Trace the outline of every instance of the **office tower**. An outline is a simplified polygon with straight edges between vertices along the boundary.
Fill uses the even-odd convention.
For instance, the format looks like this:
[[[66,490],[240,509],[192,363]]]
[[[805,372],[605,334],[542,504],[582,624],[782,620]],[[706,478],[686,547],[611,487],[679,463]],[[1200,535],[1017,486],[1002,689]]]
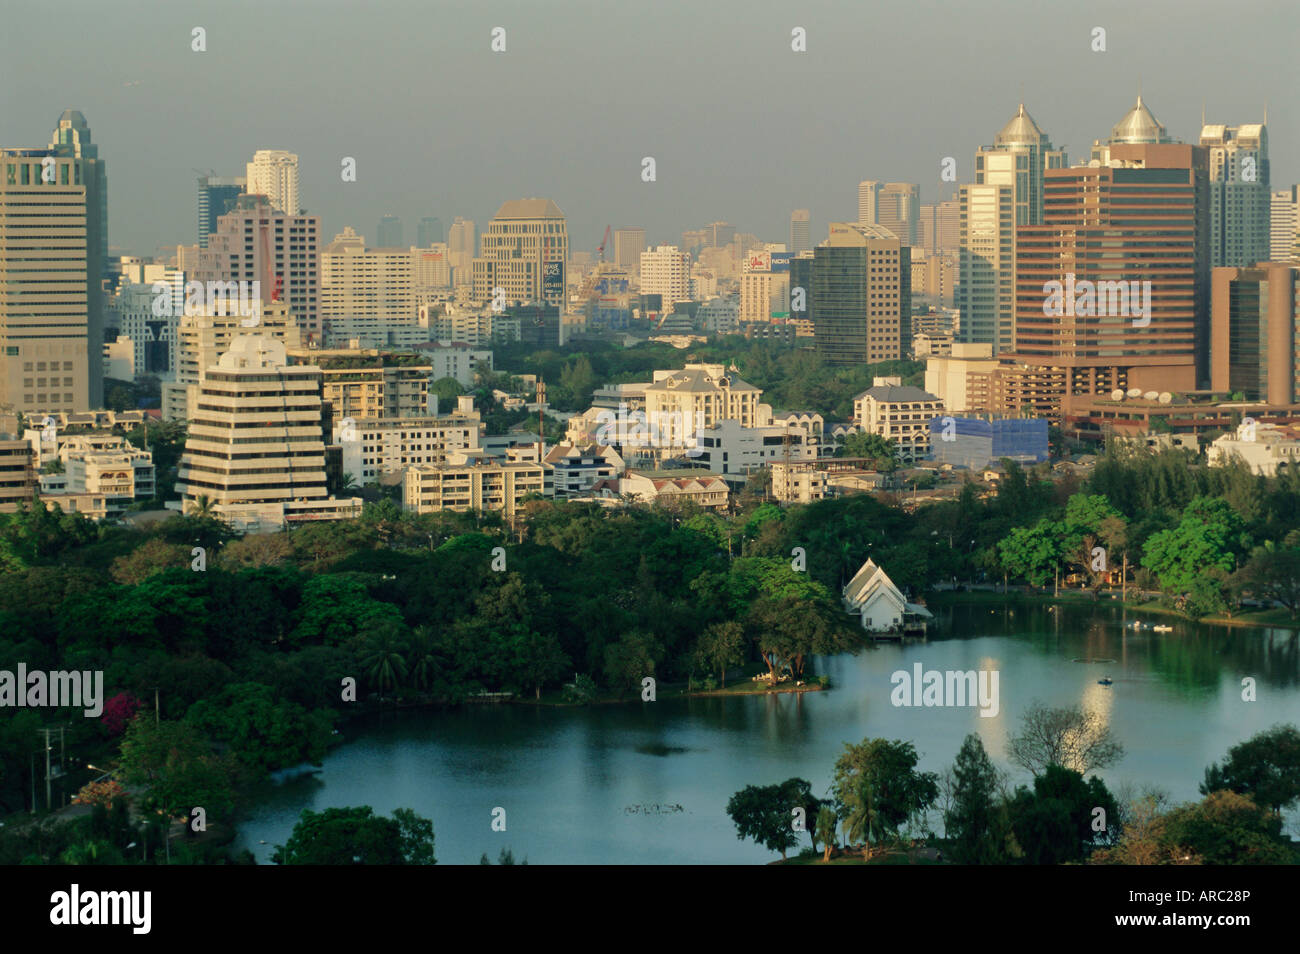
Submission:
[[[959,264],[957,303],[961,315],[960,340],[965,343],[992,343],[994,354],[1011,350],[1015,342],[1016,227],[1042,224],[1044,211],[1044,176],[1047,170],[1065,166],[1065,152],[1055,148],[1021,103],[1015,116],[998,132],[992,145],[979,148],[975,155],[975,185],[961,185],[958,198]]]
[[[237,202],[239,196],[244,193],[247,179],[240,177],[218,177],[214,175],[198,177],[197,199],[198,203],[198,244],[200,248],[206,248],[209,234],[215,230],[217,219],[231,210]]]
[[[1206,149],[1209,170],[1210,236],[1210,267],[1231,266],[1247,266],[1267,261],[1270,255],[1270,180],[1267,132],[1265,124],[1248,124],[1237,127],[1221,125],[1203,125],[1199,144]]]
[[[443,243],[444,239],[442,226],[439,217],[422,217],[417,224],[417,245],[421,248],[427,248],[436,244]]]
[[[813,313],[812,295],[813,281],[813,270],[815,259],[815,250],[809,250],[795,255],[790,262],[790,295],[789,312],[791,320],[811,320]]]
[[[810,222],[810,213],[808,209],[796,209],[791,213],[790,228],[790,237],[789,250],[792,255],[796,255],[800,253],[811,249]]]
[[[889,229],[906,245],[913,246],[919,244],[919,185],[910,183],[886,183],[880,190],[877,199],[877,224]]]
[[[413,252],[409,249],[387,246],[367,250],[354,230],[348,227],[320,250],[319,313],[325,335],[331,340],[339,337],[336,321],[347,320],[350,324],[366,318],[375,322],[406,319],[412,321],[416,318],[416,305],[413,293]]]
[[[661,245],[656,248],[642,252],[640,256],[640,291],[642,295],[662,295],[662,309],[667,313],[675,302],[689,300],[690,257],[687,253],[679,251],[676,246]]]
[[[928,253],[946,250],[957,250],[960,244],[960,202],[956,197],[936,204],[926,204],[921,206],[920,224],[920,245]]]
[[[565,266],[568,259],[567,223],[564,214],[552,200],[540,197],[505,201],[491,221],[480,242],[480,255],[473,260],[473,297],[480,301],[494,301],[497,288],[503,292],[506,304],[544,301],[561,304],[565,296]]]
[[[274,209],[287,215],[297,215],[299,211],[298,168],[298,156],[283,150],[257,150],[254,155],[253,160],[246,165],[246,192],[250,195],[265,195]]]
[[[107,205],[100,191],[107,185],[102,161],[92,154],[88,129],[79,113],[69,110],[59,124],[66,141],[49,148],[0,148],[0,403],[25,414],[72,412],[103,406],[104,296],[99,285],[106,258],[104,217]]]
[[[476,234],[474,222],[457,216],[450,228],[447,240],[452,271],[452,278],[455,285],[469,284],[472,278],[472,262],[476,252]]]
[[[403,236],[403,228],[400,218],[390,214],[383,217],[379,223],[377,231],[377,248],[396,249],[404,247]]]
[[[215,366],[205,371],[199,386],[198,407],[190,424],[185,449],[178,468],[177,488],[184,513],[193,513],[207,501],[215,513],[238,524],[282,524],[296,516],[344,516],[352,502],[333,501],[327,493],[320,367],[289,365],[284,343],[261,335],[240,334]]]
[[[771,321],[774,314],[788,312],[789,273],[788,269],[781,272],[774,271],[770,256],[756,256],[761,261],[755,268],[746,262],[741,278],[740,301],[740,321],[747,323],[757,322],[766,323]]]
[[[881,188],[881,183],[875,180],[865,180],[860,183],[858,191],[858,222],[871,225],[877,224],[878,214],[878,201]]]
[[[251,193],[240,197],[232,211],[218,218],[217,229],[209,237],[208,249],[200,250],[198,264],[189,277],[200,282],[259,281],[262,302],[285,301],[305,337],[318,339],[321,332],[319,316],[319,216],[288,214],[276,209],[261,194]]]
[[[1017,229],[1016,357],[1026,364],[1063,371],[1063,397],[1104,393],[1116,388],[1179,392],[1192,390],[1208,378],[1208,196],[1206,150],[1185,144],[1111,144],[1107,144],[1107,165],[1048,170],[1045,181],[1045,208],[1043,225],[1022,225]],[[1048,282],[1061,282],[1061,306],[1048,306]],[[1079,282],[1094,283],[1096,296],[1088,297]]]
[[[613,234],[613,263],[621,267],[632,268],[639,266],[641,253],[645,250],[645,229],[636,227],[616,229]]]
[[[62,113],[53,131],[49,149],[55,154],[83,160],[87,170],[83,178],[92,186],[95,197],[98,243],[105,265],[109,256],[106,165],[99,159],[97,146],[93,141],[89,125],[80,111],[69,109]]]
[[[1269,261],[1274,262],[1300,261],[1297,247],[1300,243],[1300,185],[1294,185],[1286,190],[1272,192],[1270,199],[1270,250]]]
[[[816,303],[812,311],[816,351],[830,364],[853,365],[898,359],[909,353],[911,337],[910,248],[882,226],[857,223],[831,223],[828,239],[814,250],[811,299]]]
[[[1300,323],[1300,266],[1272,263],[1257,267],[1219,267],[1212,270],[1211,315],[1211,390],[1232,394],[1241,393],[1245,400],[1265,402],[1270,405],[1293,405],[1300,394],[1300,369],[1297,365],[1296,338]]]
[[[734,225],[724,222],[712,222],[705,227],[707,247],[721,248],[732,242],[736,237],[737,231]]]

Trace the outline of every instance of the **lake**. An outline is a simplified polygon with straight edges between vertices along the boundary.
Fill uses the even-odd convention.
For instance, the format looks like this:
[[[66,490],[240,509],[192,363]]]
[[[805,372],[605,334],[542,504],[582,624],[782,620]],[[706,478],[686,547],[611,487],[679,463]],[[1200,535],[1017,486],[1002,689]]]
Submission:
[[[1103,715],[1126,750],[1123,760],[1099,773],[1113,792],[1155,784],[1179,800],[1195,799],[1205,767],[1238,742],[1278,722],[1300,723],[1300,636],[1286,629],[1202,625],[1125,611],[1104,604],[1076,606],[969,604],[939,610],[928,641],[877,645],[860,653],[817,660],[815,671],[830,675],[833,688],[824,692],[700,698],[586,707],[477,706],[387,714],[348,725],[347,743],[330,752],[320,773],[262,785],[236,843],[267,863],[274,845],[285,842],[301,810],[370,804],[381,815],[406,806],[434,821],[438,863],[470,864],[507,846],[533,863],[614,864],[764,863],[777,857],[752,843],[739,841],[724,806],[737,789],[802,776],[823,796],[844,743],[875,737],[913,741],[925,771],[950,767],[965,735],[976,731],[995,762],[1026,784],[1031,776],[1006,762],[1006,738],[1034,699],[1054,706],[1078,703]],[[918,664],[927,670],[997,670],[1000,711],[984,718],[977,707],[904,707],[891,704],[891,674]],[[1136,618],[1174,626],[1171,633],[1125,630],[1123,623]],[[506,832],[492,831],[493,809],[505,808]],[[1256,701],[1242,701],[1242,679],[1254,678]]]

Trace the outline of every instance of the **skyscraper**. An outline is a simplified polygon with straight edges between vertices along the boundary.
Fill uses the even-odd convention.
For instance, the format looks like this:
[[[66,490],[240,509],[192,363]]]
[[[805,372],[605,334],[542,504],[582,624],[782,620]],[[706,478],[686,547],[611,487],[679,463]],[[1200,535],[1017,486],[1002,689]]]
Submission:
[[[789,250],[792,255],[796,255],[811,248],[810,223],[810,213],[808,209],[796,209],[791,213]]]
[[[960,202],[956,197],[936,204],[926,204],[921,206],[920,228],[920,246],[928,253],[944,250],[955,250],[959,248],[960,240]]]
[[[857,221],[863,224],[873,225],[878,223],[878,200],[881,187],[881,182],[874,180],[861,181],[858,190],[858,216]]]
[[[283,150],[258,150],[246,167],[246,193],[265,195],[273,208],[287,215],[297,215],[299,210],[298,171],[298,156]]]
[[[377,241],[376,246],[380,248],[403,248],[403,226],[399,217],[390,214],[385,216],[380,220],[377,231]]]
[[[1113,141],[1106,146],[1107,165],[1048,170],[1045,182],[1045,208],[1043,225],[1021,225],[1017,231],[1016,357],[1027,364],[1063,370],[1063,397],[1101,394],[1115,388],[1179,392],[1192,390],[1209,378],[1208,341],[1209,260],[1207,167],[1205,150],[1191,145],[1164,143],[1125,144]],[[1095,298],[1070,302],[1060,314],[1046,305],[1050,281],[1083,295],[1083,281],[1095,285]]]
[[[259,281],[262,301],[280,300],[285,302],[305,337],[320,341],[319,300],[319,217],[311,215],[290,215],[273,208],[262,194],[251,193],[240,197],[231,212],[218,218],[217,229],[209,237],[208,248],[200,251],[198,265],[193,271],[192,279],[200,282]]]
[[[960,257],[957,302],[961,313],[959,338],[966,343],[991,343],[994,355],[1011,349],[1015,343],[1015,323],[1016,227],[1023,225],[1037,225],[1043,223],[1045,171],[1066,165],[1065,151],[1055,149],[1021,102],[1015,115],[997,134],[992,145],[979,148],[975,155],[975,186],[960,186],[958,201]]]
[[[472,277],[472,262],[476,252],[476,230],[474,222],[457,216],[450,227],[447,241],[448,245],[453,284],[470,284]]]
[[[481,238],[480,255],[473,260],[473,297],[480,301],[493,301],[499,288],[504,295],[506,303],[545,301],[558,304],[565,299],[565,268],[568,258],[567,224],[564,214],[551,199],[527,198],[504,202]]]
[[[1297,247],[1300,243],[1300,185],[1292,185],[1289,189],[1272,192],[1270,200],[1270,250],[1269,261],[1274,262],[1300,261]]]
[[[202,176],[198,179],[197,195],[198,217],[198,244],[200,248],[206,248],[209,235],[216,229],[217,219],[231,210],[235,205],[240,195],[244,194],[247,181],[244,177],[232,177]]]
[[[108,223],[106,168],[98,155],[98,147],[93,142],[89,125],[80,111],[69,109],[62,113],[53,131],[50,148],[56,155],[69,156],[84,160],[88,170],[87,178],[94,178],[93,189],[96,196],[98,231],[98,245],[106,264],[109,250],[107,230]]]
[[[661,245],[654,249],[643,251],[640,256],[640,290],[642,295],[662,295],[662,308],[665,313],[671,311],[674,302],[690,300],[690,255],[681,251],[675,246]]]
[[[876,223],[890,230],[906,245],[915,246],[919,244],[919,222],[920,202],[919,185],[912,183],[903,183],[891,182],[882,187],[877,198],[877,218]]]
[[[911,338],[910,248],[885,227],[860,223],[831,223],[828,240],[815,248],[812,270],[812,318],[816,351],[830,364],[851,365],[898,359],[908,354]]]
[[[1211,342],[1211,390],[1242,394],[1247,401],[1262,401],[1272,405],[1293,405],[1300,394],[1300,367],[1297,363],[1297,330],[1300,326],[1300,266],[1273,263],[1258,268],[1218,267],[1212,273]]]
[[[613,263],[621,267],[628,268],[635,268],[639,266],[641,253],[645,250],[645,228],[630,227],[614,230],[613,236]]]
[[[0,308],[0,402],[22,413],[81,411],[103,406],[104,297],[99,284],[106,257],[106,174],[81,113],[69,109],[61,116],[52,147],[0,149]]]
[[[428,248],[436,244],[443,243],[444,239],[443,231],[440,219],[436,217],[422,217],[419,221],[417,227],[417,245],[421,248]]]
[[[1268,260],[1270,253],[1270,177],[1268,153],[1267,130],[1264,124],[1248,124],[1237,127],[1222,125],[1204,125],[1201,132],[1200,145],[1207,149],[1209,170],[1210,236],[1210,267],[1231,266],[1247,266]]]

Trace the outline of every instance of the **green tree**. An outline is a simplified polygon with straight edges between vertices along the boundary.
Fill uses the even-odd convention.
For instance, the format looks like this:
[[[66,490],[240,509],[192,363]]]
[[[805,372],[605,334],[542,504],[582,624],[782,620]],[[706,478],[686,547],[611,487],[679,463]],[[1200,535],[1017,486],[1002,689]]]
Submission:
[[[875,469],[882,472],[892,472],[898,468],[899,464],[897,457],[896,443],[877,434],[858,432],[847,435],[840,448],[837,449],[836,456],[855,458],[866,458]]]
[[[1142,565],[1156,573],[1162,587],[1168,591],[1180,593],[1190,590],[1209,568],[1216,567],[1227,573],[1234,569],[1234,554],[1243,541],[1241,519],[1225,501],[1201,496],[1189,502],[1177,527],[1153,534],[1145,543]]]
[[[751,839],[771,851],[779,851],[784,861],[787,851],[798,844],[798,835],[793,824],[794,818],[793,809],[802,806],[797,795],[800,779],[791,779],[784,783],[764,786],[750,785],[733,795],[728,802],[726,812],[736,825],[739,840]]]
[[[1282,821],[1278,814],[1258,805],[1248,797],[1231,791],[1219,791],[1210,794],[1201,802],[1175,808],[1165,816],[1162,841],[1178,853],[1199,859],[1205,865],[1280,864],[1296,864],[1295,847],[1282,834]]]
[[[734,620],[709,625],[701,634],[697,643],[695,652],[697,664],[708,669],[716,668],[719,672],[722,687],[725,688],[726,667],[730,665],[739,665],[744,662],[744,650],[745,642],[743,626]]]
[[[944,817],[945,833],[950,842],[953,861],[962,864],[996,864],[1004,861],[1006,833],[997,797],[999,785],[998,775],[978,735],[971,733],[965,739],[957,755],[953,770],[955,780],[951,807]]]
[[[404,849],[412,849],[419,858],[432,857],[432,827],[428,825],[427,832],[421,831],[423,820],[413,814],[407,822],[407,831],[397,820],[375,815],[371,806],[328,808],[320,812],[304,809],[285,845],[277,847],[272,857],[274,863],[284,865],[402,865],[415,863],[404,854]],[[426,832],[429,839],[427,850],[421,836]]]
[[[1250,797],[1256,804],[1278,813],[1300,801],[1300,730],[1293,724],[1273,726],[1230,748],[1222,764],[1213,763],[1206,769],[1204,782],[1199,786],[1201,794],[1208,795],[1218,791],[1227,790]]]
[[[829,805],[821,805],[816,818],[815,837],[823,844],[823,861],[828,862],[834,849],[836,840],[837,817],[834,808]]]
[[[869,834],[874,828],[884,837],[897,837],[900,828],[914,816],[928,809],[938,795],[937,774],[915,771],[919,758],[912,743],[875,738],[866,740],[856,745],[845,743],[845,751],[836,762],[832,791],[838,815],[844,821],[856,821],[855,830]]]
[[[570,668],[571,662],[555,635],[532,632],[522,632],[515,635],[511,642],[512,656],[511,660],[514,677],[535,690],[535,698],[540,699],[542,687],[547,683],[557,679]]]
[[[270,687],[259,683],[245,682],[227,685],[214,699],[204,699],[192,704],[185,719],[209,738],[227,745],[236,759],[255,776],[304,762],[319,765],[327,749],[331,731],[330,714],[323,710],[311,712],[295,702],[276,699]]]
[[[1101,780],[1094,776],[1085,781],[1079,772],[1053,764],[1035,778],[1033,791],[1021,786],[1008,804],[1008,813],[1018,846],[1023,850],[1025,863],[1036,865],[1056,864],[1081,861],[1095,846],[1109,844],[1114,839],[1120,814],[1118,805]],[[1094,828],[1105,818],[1106,829],[1099,831]]]
[[[225,815],[234,806],[235,796],[232,779],[237,772],[232,758],[214,755],[209,746],[190,723],[165,721],[155,724],[153,713],[139,713],[129,723],[121,745],[120,770],[126,786],[145,788],[144,806],[162,813],[169,820],[179,815],[189,816],[192,807],[204,807],[210,820]]]

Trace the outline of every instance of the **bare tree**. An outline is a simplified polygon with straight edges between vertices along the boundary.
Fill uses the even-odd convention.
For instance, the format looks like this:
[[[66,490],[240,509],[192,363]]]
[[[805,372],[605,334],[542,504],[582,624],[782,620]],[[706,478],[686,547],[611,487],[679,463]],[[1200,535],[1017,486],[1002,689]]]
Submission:
[[[1085,711],[1077,706],[1050,708],[1035,700],[1024,715],[1022,731],[1019,735],[1009,735],[1008,752],[1010,759],[1036,776],[1052,764],[1075,770],[1082,774],[1112,765],[1124,755],[1123,746],[1113,738],[1110,728],[1096,711]]]

